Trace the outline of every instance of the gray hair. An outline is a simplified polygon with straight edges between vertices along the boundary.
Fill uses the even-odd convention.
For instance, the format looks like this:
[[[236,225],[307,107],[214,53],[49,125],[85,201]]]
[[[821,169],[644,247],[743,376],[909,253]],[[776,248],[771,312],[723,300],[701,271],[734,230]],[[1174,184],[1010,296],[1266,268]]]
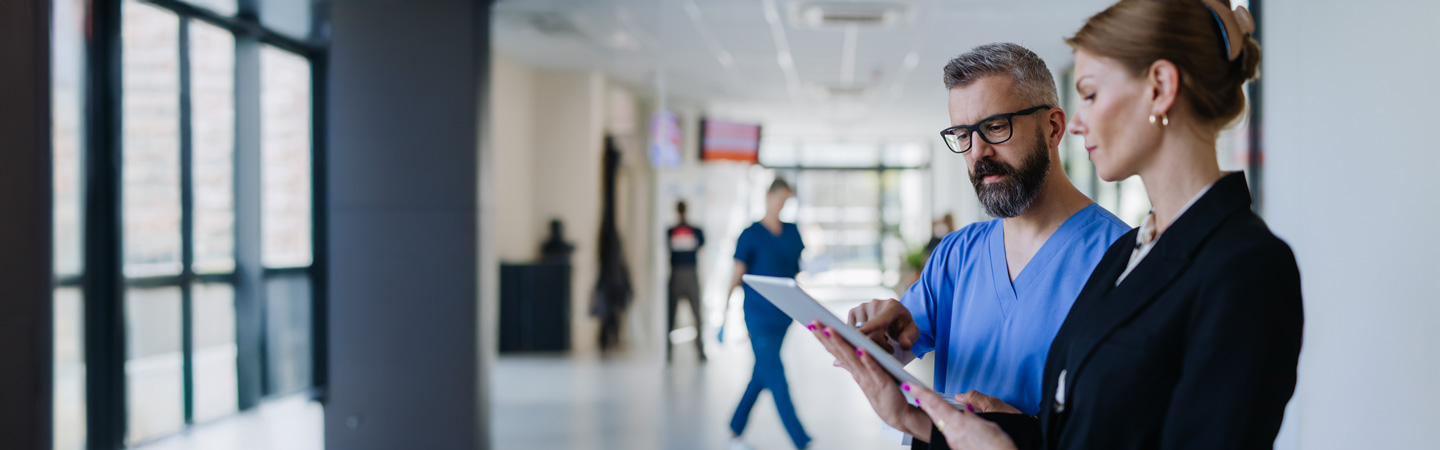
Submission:
[[[962,88],[984,77],[998,75],[1007,75],[1014,81],[1017,94],[1035,105],[1045,104],[1054,107],[1060,107],[1056,85],[1052,74],[1043,60],[1029,49],[1013,43],[993,43],[976,47],[952,59],[944,68],[944,82],[946,89]]]

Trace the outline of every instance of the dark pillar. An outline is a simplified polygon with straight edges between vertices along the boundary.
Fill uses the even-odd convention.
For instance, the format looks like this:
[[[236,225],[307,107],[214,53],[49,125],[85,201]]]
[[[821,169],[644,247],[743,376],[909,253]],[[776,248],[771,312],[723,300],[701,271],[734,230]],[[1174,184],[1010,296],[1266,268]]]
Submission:
[[[479,156],[484,90],[487,85],[489,2],[466,0],[427,0],[402,2],[334,1],[331,7],[331,48],[329,58],[327,189],[329,196],[329,389],[325,417],[326,448],[333,450],[414,448],[477,449],[488,447],[479,301]]]
[[[0,2],[0,250],[0,329],[0,416],[0,441],[5,449],[50,450],[53,417],[51,397],[53,351],[51,294],[52,284],[52,198],[51,171],[50,2],[45,0],[14,0]]]

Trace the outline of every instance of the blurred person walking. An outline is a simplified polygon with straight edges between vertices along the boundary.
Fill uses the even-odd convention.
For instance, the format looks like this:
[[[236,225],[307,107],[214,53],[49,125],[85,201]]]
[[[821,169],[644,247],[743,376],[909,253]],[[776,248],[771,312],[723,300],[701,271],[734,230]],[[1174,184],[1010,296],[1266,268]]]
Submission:
[[[797,415],[791,398],[780,355],[781,345],[792,319],[748,286],[744,286],[744,320],[749,334],[755,361],[751,379],[734,414],[730,426],[733,436],[730,443],[731,450],[751,448],[739,438],[745,429],[751,412],[762,390],[770,390],[784,426],[796,448],[804,448],[811,442]],[[767,191],[765,216],[741,233],[736,245],[734,278],[726,295],[742,285],[741,275],[748,274],[782,277],[795,277],[800,271],[800,258],[804,243],[795,224],[781,222],[779,216],[787,200],[795,194],[793,189],[784,179],[776,178]]]
[[[687,206],[684,200],[676,203],[677,224],[667,231],[667,246],[670,252],[670,276],[668,285],[666,355],[667,364],[672,360],[673,344],[667,333],[675,330],[675,320],[679,301],[683,298],[688,303],[693,316],[696,335],[694,340],[700,361],[706,361],[703,342],[703,328],[701,292],[697,268],[698,252],[705,242],[703,230],[693,226],[687,221]]]

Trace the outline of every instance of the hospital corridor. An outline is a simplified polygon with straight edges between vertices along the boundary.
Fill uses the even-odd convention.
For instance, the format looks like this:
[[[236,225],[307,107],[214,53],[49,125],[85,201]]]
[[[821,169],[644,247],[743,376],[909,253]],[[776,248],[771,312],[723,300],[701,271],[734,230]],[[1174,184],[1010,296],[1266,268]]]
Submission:
[[[1440,386],[1440,148],[1430,119],[1440,101],[1440,2],[1426,0],[32,0],[0,0],[0,450],[629,450],[1270,448],[1288,450],[1439,448]]]

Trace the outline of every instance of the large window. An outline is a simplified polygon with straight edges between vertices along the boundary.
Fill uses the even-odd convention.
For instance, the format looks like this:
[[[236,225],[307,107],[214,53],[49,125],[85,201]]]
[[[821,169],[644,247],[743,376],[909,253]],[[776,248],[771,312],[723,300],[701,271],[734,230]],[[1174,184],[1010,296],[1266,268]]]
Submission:
[[[760,153],[761,164],[792,183],[797,192],[792,216],[781,220],[793,220],[800,228],[807,247],[804,255],[802,281],[814,285],[874,285],[897,286],[906,255],[924,245],[930,237],[929,148],[926,144],[907,140],[871,142],[834,142],[797,139],[773,138],[763,143]],[[758,184],[751,187],[756,196],[752,206],[752,216],[762,211],[764,186]],[[755,182],[768,181],[769,177],[760,177]]]
[[[174,434],[193,424],[219,419],[255,405],[265,397],[307,391],[316,385],[315,311],[320,291],[312,268],[323,256],[315,252],[315,207],[314,58],[321,51],[309,36],[310,1],[150,0],[56,0],[53,50],[55,241],[55,449],[68,450],[130,446]]]
[[[290,393],[308,387],[313,376],[311,278],[301,269],[311,266],[313,259],[312,181],[311,68],[309,61],[297,55],[269,46],[262,46],[260,50],[261,84],[261,233],[260,237],[261,261],[265,271],[265,293],[267,368],[265,375],[268,393],[276,394]]]
[[[300,56],[265,45],[260,51],[261,81],[261,124],[263,211],[262,232],[262,262],[269,268],[303,267],[310,265],[312,257],[310,188],[311,184],[310,144],[311,140],[310,67],[309,62]]]
[[[150,286],[126,288],[123,302],[126,343],[125,380],[128,426],[126,442],[133,443],[179,431],[185,425],[182,325],[183,293],[179,286],[154,286],[160,284],[178,284],[182,268],[180,96],[180,19],[170,11],[128,0],[122,4],[122,99],[121,103],[122,131],[121,154],[122,174],[123,274],[131,285],[144,283]]]
[[[54,4],[52,35],[52,99],[54,234],[53,251],[57,284],[54,294],[54,392],[54,446],[61,450],[80,450],[86,445],[86,372],[84,338],[84,296],[81,286],[83,271],[84,130],[85,26],[85,0],[56,0]]]
[[[192,164],[194,197],[193,202],[194,270],[198,273],[228,273],[234,270],[235,218],[234,162],[235,128],[235,39],[229,32],[204,22],[191,21],[189,32]]]
[[[235,101],[235,39],[228,31],[192,19],[189,23],[191,182],[191,194],[193,258],[190,271],[209,280],[195,279],[189,283],[190,295],[191,339],[193,351],[193,421],[204,421],[225,415],[238,409],[237,350],[235,324],[234,287],[216,275],[230,275],[235,270]]]

